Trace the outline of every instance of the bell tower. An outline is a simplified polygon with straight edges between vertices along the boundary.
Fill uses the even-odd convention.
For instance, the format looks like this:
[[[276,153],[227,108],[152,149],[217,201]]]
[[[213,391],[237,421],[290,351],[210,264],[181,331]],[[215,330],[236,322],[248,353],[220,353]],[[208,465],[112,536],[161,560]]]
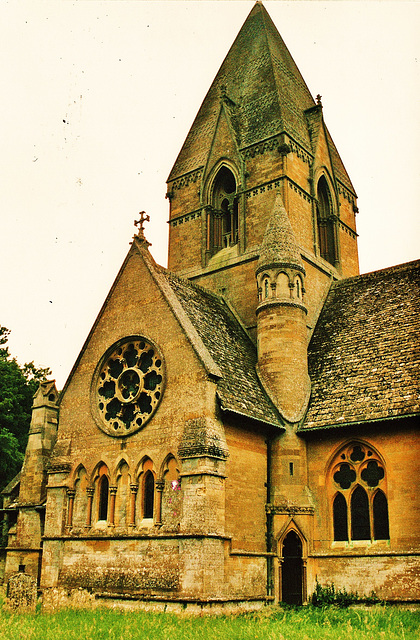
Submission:
[[[356,193],[324,121],[320,95],[314,100],[290,53],[262,3],[256,2],[222,64],[200,108],[168,178],[167,195],[170,203],[168,268],[172,271],[224,296],[235,310],[250,335],[256,339],[256,310],[259,302],[255,294],[255,275],[265,231],[279,192],[295,237],[295,242],[309,286],[305,300],[308,328],[313,328],[331,280],[358,274],[357,237],[355,227]]]

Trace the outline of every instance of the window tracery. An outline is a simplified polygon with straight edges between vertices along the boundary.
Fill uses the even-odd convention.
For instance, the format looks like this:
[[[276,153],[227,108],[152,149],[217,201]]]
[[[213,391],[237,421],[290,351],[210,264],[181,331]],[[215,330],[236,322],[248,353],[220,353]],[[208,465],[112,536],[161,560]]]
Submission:
[[[108,435],[119,436],[124,436],[132,434],[145,425],[152,416],[158,405],[162,396],[164,387],[164,370],[163,359],[156,346],[144,338],[140,337],[131,337],[119,343],[108,351],[103,360],[95,379],[95,386],[94,402],[100,417],[98,424]]]
[[[383,462],[375,450],[367,445],[360,443],[351,443],[339,451],[333,460],[330,468],[331,488],[333,495],[332,505],[333,537],[334,541],[365,540],[385,540],[389,538],[388,508],[386,494],[386,476]]]

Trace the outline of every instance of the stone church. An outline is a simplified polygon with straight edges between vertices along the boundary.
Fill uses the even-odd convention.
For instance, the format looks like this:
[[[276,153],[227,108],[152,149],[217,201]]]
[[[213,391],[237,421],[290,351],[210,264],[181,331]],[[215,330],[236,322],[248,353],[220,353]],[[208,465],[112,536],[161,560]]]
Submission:
[[[21,473],[3,492],[5,543],[4,580],[19,571],[35,576],[44,595],[53,588],[83,589],[97,599],[168,608],[257,607],[268,602],[306,603],[318,582],[393,601],[420,599],[419,559],[420,517],[416,484],[419,478],[419,261],[359,276],[355,217],[357,210],[356,192],[324,120],[320,96],[314,100],[281,37],[262,3],[255,3],[205,97],[168,178],[169,224],[168,269],[157,265],[150,253],[143,212],[126,258],[61,393],[52,382],[43,383],[36,394],[26,454]]]

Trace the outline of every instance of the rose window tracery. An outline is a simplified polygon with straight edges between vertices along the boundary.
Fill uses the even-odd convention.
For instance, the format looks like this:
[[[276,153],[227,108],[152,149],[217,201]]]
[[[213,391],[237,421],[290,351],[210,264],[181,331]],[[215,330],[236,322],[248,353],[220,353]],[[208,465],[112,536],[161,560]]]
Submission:
[[[164,377],[163,362],[162,357],[157,348],[144,338],[138,337],[129,339],[118,345],[107,353],[96,377],[95,392],[95,398],[96,408],[99,413],[101,428],[110,435],[119,436],[124,436],[135,432],[146,424],[153,414],[159,403],[163,393]]]

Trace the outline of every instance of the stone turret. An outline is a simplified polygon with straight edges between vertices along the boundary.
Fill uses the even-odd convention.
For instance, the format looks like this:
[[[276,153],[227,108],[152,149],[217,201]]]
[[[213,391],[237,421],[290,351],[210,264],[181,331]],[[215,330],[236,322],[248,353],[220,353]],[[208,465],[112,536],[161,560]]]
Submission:
[[[43,533],[47,477],[47,466],[56,438],[58,422],[58,393],[54,381],[41,382],[33,400],[32,416],[25,456],[20,478],[20,487],[17,507],[18,511],[16,535],[12,540],[9,535],[9,548],[6,561],[5,574],[6,578],[19,570],[24,571],[30,575],[37,581],[39,577],[40,561],[42,550],[42,538]]]
[[[34,397],[32,409],[32,416],[29,434],[21,476],[19,500],[19,504],[39,504],[46,498],[46,483],[47,479],[46,466],[55,441],[58,421],[58,409],[57,405],[58,393],[54,381],[46,381],[41,383]]]
[[[265,232],[256,271],[259,301],[257,309],[257,335],[259,375],[266,389],[285,420],[292,423],[298,422],[303,415],[309,398],[310,390],[307,361],[307,337],[306,318],[307,310],[304,302],[305,286],[305,271],[292,228],[280,194],[277,193],[272,213]]]

